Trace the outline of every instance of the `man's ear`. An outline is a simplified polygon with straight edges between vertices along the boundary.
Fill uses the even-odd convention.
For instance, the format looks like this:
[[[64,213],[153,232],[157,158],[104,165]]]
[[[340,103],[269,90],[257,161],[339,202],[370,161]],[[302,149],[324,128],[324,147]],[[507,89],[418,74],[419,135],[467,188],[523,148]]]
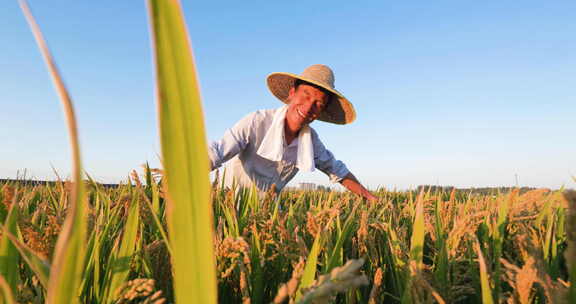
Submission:
[[[288,100],[291,100],[293,97],[295,93],[295,88],[293,87],[291,87],[288,93]]]

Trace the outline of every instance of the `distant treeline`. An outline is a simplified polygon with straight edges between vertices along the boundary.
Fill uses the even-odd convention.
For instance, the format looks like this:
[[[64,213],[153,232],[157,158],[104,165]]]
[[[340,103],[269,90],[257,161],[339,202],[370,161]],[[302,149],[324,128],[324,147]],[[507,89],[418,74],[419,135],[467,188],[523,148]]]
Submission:
[[[418,193],[422,191],[439,192],[437,191],[448,193],[455,189],[456,191],[461,192],[485,195],[492,194],[492,195],[500,193],[507,193],[516,188],[517,187],[493,187],[471,188],[457,188],[453,186],[422,185],[419,185],[414,191]],[[16,183],[20,185],[28,185],[32,186],[41,185],[55,185],[59,181],[47,181],[23,179],[0,179],[0,185],[9,183],[12,184]],[[519,190],[520,194],[537,189],[533,187],[520,187]],[[119,186],[119,184],[105,184],[97,183],[100,185],[107,188],[115,188]],[[323,186],[317,186],[316,190],[327,191],[331,191],[331,188]],[[287,190],[297,190],[297,188],[287,188]]]
[[[49,185],[51,186],[55,185],[60,182],[58,181],[45,181],[39,180],[19,179],[0,179],[0,185],[9,184],[15,184],[29,186],[45,185]],[[99,183],[97,184],[107,188],[115,188],[119,186],[118,184],[105,184]]]
[[[533,187],[492,187],[470,188],[458,188],[451,186],[422,185],[417,187],[416,192],[424,191],[439,192],[437,191],[446,192],[450,192],[455,189],[457,191],[465,192],[469,193],[486,195],[491,194],[503,193],[507,193],[514,189],[519,189],[520,194],[533,190],[538,189]]]

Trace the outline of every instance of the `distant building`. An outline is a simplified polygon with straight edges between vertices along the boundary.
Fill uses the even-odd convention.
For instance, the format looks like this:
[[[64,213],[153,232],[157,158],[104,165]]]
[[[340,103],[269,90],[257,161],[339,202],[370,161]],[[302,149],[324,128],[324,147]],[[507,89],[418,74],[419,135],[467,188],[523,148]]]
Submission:
[[[310,183],[303,182],[299,183],[299,189],[302,190],[316,190],[316,184],[314,183]]]

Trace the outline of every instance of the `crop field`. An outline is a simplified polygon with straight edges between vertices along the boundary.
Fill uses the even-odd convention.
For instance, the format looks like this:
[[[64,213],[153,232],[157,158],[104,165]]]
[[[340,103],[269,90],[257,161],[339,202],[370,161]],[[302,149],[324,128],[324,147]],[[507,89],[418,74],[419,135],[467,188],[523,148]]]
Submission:
[[[556,303],[567,302],[569,288],[568,261],[574,262],[575,201],[570,207],[560,191],[535,190],[520,194],[516,191],[492,195],[479,195],[462,192],[378,192],[378,203],[368,203],[349,193],[317,191],[295,191],[261,197],[251,190],[223,190],[215,181],[212,191],[213,226],[213,243],[216,268],[218,303],[289,303],[293,302],[380,303]],[[81,258],[83,272],[77,292],[81,303],[158,303],[174,301],[171,259],[166,220],[167,206],[158,171],[146,168],[141,176],[133,172],[131,180],[116,188],[107,188],[90,181],[86,185],[87,208],[85,218],[87,226],[85,255]],[[1,186],[0,218],[9,234],[3,233],[1,240],[3,285],[12,286],[13,297],[19,303],[43,303],[46,298],[51,263],[70,203],[71,184],[67,182],[35,186],[12,182]]]
[[[24,0],[20,3],[45,61],[61,101],[69,134],[72,168],[69,180],[39,185],[18,181],[0,182],[0,303],[326,303],[576,303],[576,192],[542,189],[524,192],[518,190],[480,194],[467,191],[389,191],[377,190],[378,201],[369,203],[350,193],[322,191],[294,191],[259,193],[254,189],[224,189],[219,176],[211,183],[202,105],[191,47],[179,2],[172,0],[150,0],[148,4],[155,65],[159,135],[161,144],[161,170],[144,165],[143,171],[134,171],[124,183],[114,188],[96,183],[83,169],[74,104],[38,26]]]

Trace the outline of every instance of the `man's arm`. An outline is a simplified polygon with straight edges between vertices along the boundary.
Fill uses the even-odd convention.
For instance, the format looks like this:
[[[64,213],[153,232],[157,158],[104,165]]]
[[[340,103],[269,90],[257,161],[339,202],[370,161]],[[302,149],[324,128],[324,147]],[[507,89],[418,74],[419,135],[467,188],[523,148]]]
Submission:
[[[363,186],[360,183],[352,173],[347,168],[342,161],[337,160],[334,156],[323,144],[320,140],[316,132],[312,128],[312,137],[314,146],[315,160],[316,169],[317,168],[327,174],[332,182],[338,182],[351,191],[365,198],[370,201],[375,201],[378,199],[373,195]]]
[[[373,202],[377,201],[377,197],[373,195],[358,181],[354,175],[350,172],[340,181],[341,184],[349,190],[359,195],[372,202]]]

